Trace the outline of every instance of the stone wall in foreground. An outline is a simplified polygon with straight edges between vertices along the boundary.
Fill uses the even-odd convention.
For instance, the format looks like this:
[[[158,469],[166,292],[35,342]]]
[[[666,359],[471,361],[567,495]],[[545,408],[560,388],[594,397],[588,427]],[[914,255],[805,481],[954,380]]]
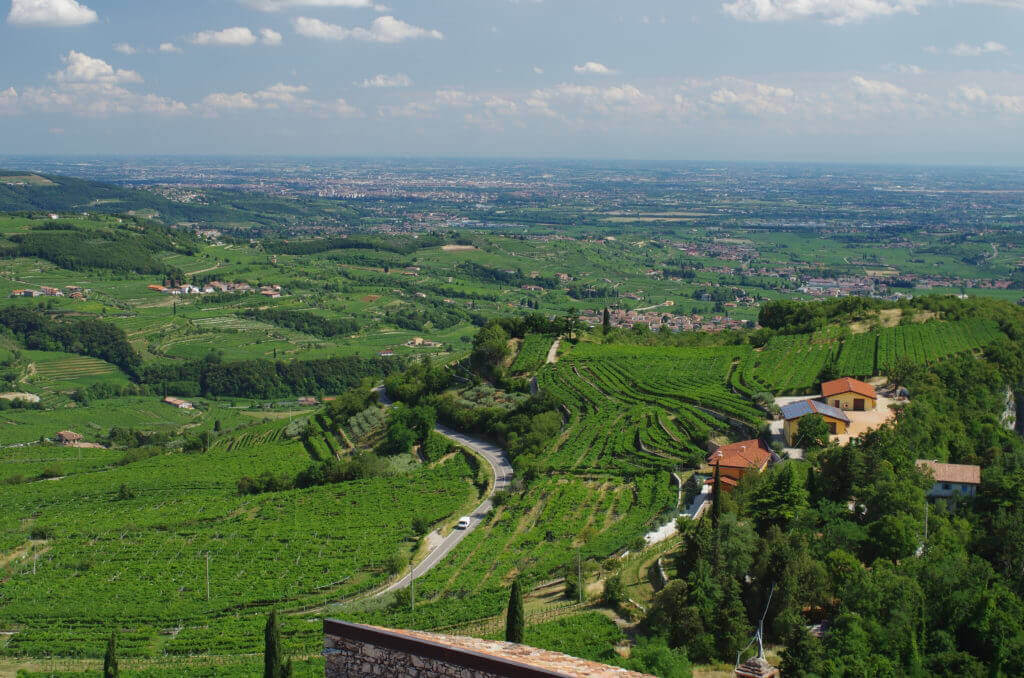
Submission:
[[[399,678],[572,678],[582,675],[591,678],[653,678],[635,672],[536,648],[510,643],[413,631],[402,631],[325,619],[324,624],[325,642],[326,678],[394,677]]]

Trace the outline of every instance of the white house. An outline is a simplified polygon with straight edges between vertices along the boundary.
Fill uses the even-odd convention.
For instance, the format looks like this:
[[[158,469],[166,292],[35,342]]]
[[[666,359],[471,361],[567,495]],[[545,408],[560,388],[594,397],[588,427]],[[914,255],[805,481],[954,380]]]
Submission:
[[[917,465],[920,470],[931,475],[935,483],[927,494],[928,498],[948,498],[959,495],[972,497],[976,495],[981,483],[981,467],[974,465],[951,464],[928,460],[917,460]]]

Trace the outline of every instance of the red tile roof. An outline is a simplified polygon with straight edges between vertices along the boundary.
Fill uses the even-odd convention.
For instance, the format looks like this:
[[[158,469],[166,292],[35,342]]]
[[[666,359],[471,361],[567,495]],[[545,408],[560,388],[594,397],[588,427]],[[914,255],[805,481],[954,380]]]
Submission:
[[[861,381],[847,377],[821,383],[821,392],[824,397],[832,397],[830,396],[851,392],[873,399],[877,399],[877,394],[875,390],[871,385]]]
[[[770,461],[773,453],[758,439],[729,444],[719,447],[708,459],[708,463],[712,465],[720,465],[725,467],[746,468],[762,468]]]
[[[981,485],[981,466],[943,463],[930,460],[917,460],[916,464],[920,470],[929,469],[936,482]]]

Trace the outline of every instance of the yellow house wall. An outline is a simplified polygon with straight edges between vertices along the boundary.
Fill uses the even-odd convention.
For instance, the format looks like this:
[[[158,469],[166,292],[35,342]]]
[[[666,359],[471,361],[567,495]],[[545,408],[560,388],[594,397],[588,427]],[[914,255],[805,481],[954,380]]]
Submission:
[[[798,430],[799,419],[784,421],[784,436],[788,445],[793,446],[793,442],[797,436]],[[846,434],[848,427],[847,423],[824,415],[822,416],[826,423],[834,423],[836,426],[835,434]]]
[[[854,399],[863,399],[865,402],[865,410],[873,410],[876,405],[876,400],[850,392],[846,393],[840,394],[826,398],[821,398],[829,404],[844,410],[852,411],[854,407]]]

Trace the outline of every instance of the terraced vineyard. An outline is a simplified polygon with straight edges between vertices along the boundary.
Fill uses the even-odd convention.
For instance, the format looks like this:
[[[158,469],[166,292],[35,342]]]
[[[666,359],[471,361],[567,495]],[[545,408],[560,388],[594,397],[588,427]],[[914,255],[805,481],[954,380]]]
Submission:
[[[27,381],[43,400],[45,405],[50,406],[62,405],[69,400],[63,392],[101,381],[109,381],[119,383],[127,383],[127,376],[117,367],[100,359],[66,353],[43,351],[24,351],[25,359],[29,361]]]
[[[530,334],[525,337],[521,345],[515,360],[511,366],[511,373],[531,372],[541,367],[545,361],[549,350],[555,338],[550,335]]]
[[[555,476],[534,482],[525,494],[511,498],[507,504],[498,508],[488,522],[466,537],[456,551],[416,582],[418,604],[415,610],[406,610],[356,614],[361,620],[404,628],[441,628],[500,614],[507,602],[509,581],[514,575],[529,584],[560,575],[564,567],[574,562],[576,557],[603,559],[628,546],[676,502],[676,492],[666,472],[639,476],[629,483],[613,476],[586,479],[567,476]]]
[[[734,428],[756,430],[763,415],[744,397],[727,387],[731,372],[749,356],[749,347],[729,347],[702,349],[580,344],[563,356],[559,363],[545,367],[538,375],[539,386],[559,398],[565,405],[569,419],[566,433],[545,461],[558,470],[578,472],[609,471],[632,474],[696,464],[705,455],[701,446],[712,432]]]
[[[782,393],[806,391],[816,385],[819,375],[829,360],[833,359],[840,347],[839,339],[832,333],[815,333],[800,335],[783,335],[772,337],[764,348],[751,354],[742,369],[742,382],[752,389]]]
[[[899,326],[852,335],[841,340],[835,330],[801,335],[783,335],[772,337],[764,348],[753,352],[740,372],[742,386],[751,389],[772,391],[776,393],[806,393],[814,389],[825,366],[831,359],[836,361],[836,373],[843,376],[866,377],[879,374],[889,362],[897,358],[904,358],[915,364],[925,364],[959,353],[980,348],[1002,335],[996,324],[987,320],[966,320],[962,321],[938,321]]]

